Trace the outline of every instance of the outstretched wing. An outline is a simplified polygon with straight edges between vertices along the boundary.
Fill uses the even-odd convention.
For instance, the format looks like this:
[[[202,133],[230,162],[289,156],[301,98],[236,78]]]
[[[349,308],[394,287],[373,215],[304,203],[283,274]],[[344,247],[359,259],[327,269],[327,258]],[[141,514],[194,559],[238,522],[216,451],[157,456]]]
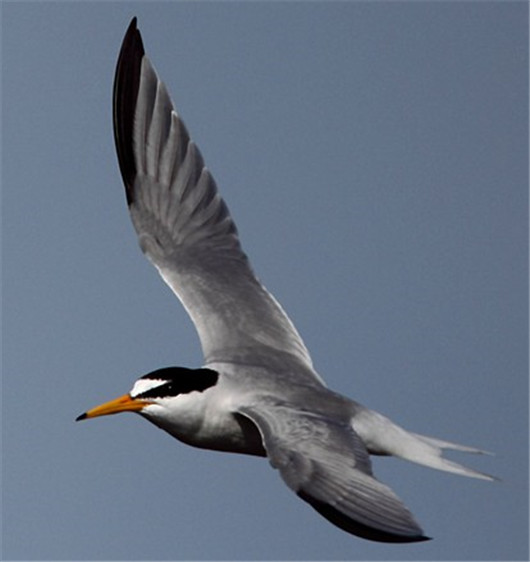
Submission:
[[[285,483],[328,520],[347,532],[371,540],[385,542],[413,542],[427,540],[413,516],[391,489],[373,477],[369,455],[362,441],[347,422],[341,423],[311,412],[302,412],[285,405],[270,402],[241,409],[240,413],[250,419],[260,431],[267,454],[273,467],[278,469]]]
[[[190,138],[184,125],[174,108],[164,85],[158,78],[144,51],[141,37],[134,17],[125,35],[117,65],[114,88],[114,131],[119,163],[125,185],[128,205],[141,248],[185,307],[197,329],[206,361],[244,361],[251,357],[255,360],[273,350],[289,354],[310,367],[310,356],[295,328],[278,303],[257,280],[240,245],[236,228],[198,149]]]

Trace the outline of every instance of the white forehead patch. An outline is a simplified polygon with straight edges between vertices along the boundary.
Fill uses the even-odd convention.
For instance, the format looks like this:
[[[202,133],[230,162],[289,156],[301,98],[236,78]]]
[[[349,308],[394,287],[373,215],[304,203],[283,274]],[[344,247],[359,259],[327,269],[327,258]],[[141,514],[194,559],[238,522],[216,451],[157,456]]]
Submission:
[[[135,383],[131,391],[130,392],[130,396],[133,398],[147,391],[157,387],[161,386],[167,382],[167,380],[157,379],[138,379]]]

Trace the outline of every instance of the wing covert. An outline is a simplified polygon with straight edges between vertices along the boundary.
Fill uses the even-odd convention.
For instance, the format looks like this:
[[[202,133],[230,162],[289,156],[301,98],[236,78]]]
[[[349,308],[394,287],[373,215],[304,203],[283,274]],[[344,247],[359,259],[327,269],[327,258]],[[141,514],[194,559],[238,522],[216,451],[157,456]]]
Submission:
[[[200,152],[189,136],[186,127],[175,110],[165,86],[158,78],[144,51],[142,40],[134,17],[125,36],[117,64],[114,89],[114,133],[120,168],[125,186],[131,218],[138,235],[141,248],[185,307],[196,327],[207,363],[214,361],[244,360],[245,350],[270,349],[289,353],[305,364],[311,366],[310,356],[298,333],[281,307],[256,278],[240,245],[236,227],[209,171],[205,166]]]

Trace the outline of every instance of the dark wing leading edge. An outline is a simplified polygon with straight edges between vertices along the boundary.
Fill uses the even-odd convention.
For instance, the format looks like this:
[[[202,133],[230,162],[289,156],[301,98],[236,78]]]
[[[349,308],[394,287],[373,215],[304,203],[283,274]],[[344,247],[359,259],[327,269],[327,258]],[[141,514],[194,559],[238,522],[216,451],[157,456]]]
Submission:
[[[428,540],[409,511],[389,487],[381,483],[373,477],[369,455],[362,441],[347,422],[343,424],[317,413],[297,410],[286,405],[270,401],[239,409],[240,413],[250,419],[259,429],[271,465],[279,470],[284,481],[300,497],[335,525],[348,532],[367,539],[383,542],[413,542]]]
[[[240,245],[236,228],[198,149],[190,139],[187,130],[174,108],[164,85],[158,78],[144,51],[141,37],[134,17],[125,35],[117,65],[114,88],[114,131],[120,169],[125,184],[128,205],[141,248],[182,303],[194,322],[199,335],[206,361],[245,361],[250,357],[257,363],[271,351],[286,353],[311,368],[310,356],[295,328],[278,303],[257,280]]]

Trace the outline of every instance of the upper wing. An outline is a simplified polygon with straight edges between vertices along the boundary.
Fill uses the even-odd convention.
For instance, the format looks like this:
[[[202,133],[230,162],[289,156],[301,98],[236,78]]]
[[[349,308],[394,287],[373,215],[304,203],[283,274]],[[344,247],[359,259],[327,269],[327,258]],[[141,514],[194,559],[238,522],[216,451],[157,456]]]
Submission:
[[[347,422],[343,424],[312,412],[295,410],[286,405],[269,402],[241,409],[240,413],[252,420],[261,433],[265,449],[273,467],[278,468],[286,484],[322,515],[343,530],[367,539],[384,542],[413,542],[427,539],[409,511],[391,489],[378,481],[373,477],[368,453],[362,441]]]
[[[310,356],[295,328],[278,303],[257,280],[240,245],[236,228],[197,147],[190,139],[187,130],[174,108],[164,85],[158,78],[144,51],[141,37],[134,17],[125,35],[117,65],[114,88],[114,131],[119,163],[126,189],[128,205],[141,248],[185,307],[197,329],[206,361],[243,361],[265,355],[271,349],[287,353],[311,367]]]

